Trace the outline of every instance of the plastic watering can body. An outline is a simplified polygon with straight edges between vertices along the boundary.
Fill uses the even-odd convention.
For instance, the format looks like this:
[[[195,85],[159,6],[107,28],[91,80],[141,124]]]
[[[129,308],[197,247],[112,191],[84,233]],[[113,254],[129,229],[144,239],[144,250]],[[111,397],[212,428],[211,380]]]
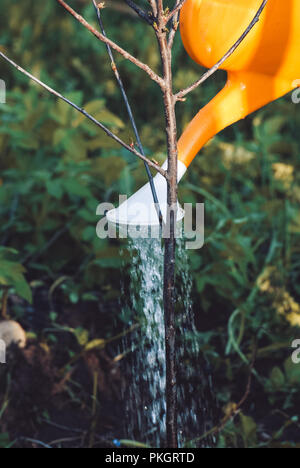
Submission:
[[[178,143],[179,160],[187,167],[208,140],[225,128],[280,97],[297,87],[297,79],[300,79],[300,0],[269,0],[260,20],[229,59],[221,67],[228,72],[228,82],[220,93],[199,112],[185,130]],[[187,0],[181,12],[180,25],[182,41],[188,53],[194,61],[209,69],[221,59],[239,38],[253,19],[261,4],[261,0]]]

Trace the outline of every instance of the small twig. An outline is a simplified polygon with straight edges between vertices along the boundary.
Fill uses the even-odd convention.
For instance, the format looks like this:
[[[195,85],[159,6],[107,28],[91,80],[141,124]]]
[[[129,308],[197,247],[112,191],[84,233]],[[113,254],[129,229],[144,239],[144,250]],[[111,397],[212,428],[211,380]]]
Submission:
[[[241,400],[240,401],[237,405],[238,408],[241,408],[244,404],[250,395],[254,368],[257,356],[258,347],[257,338],[258,337],[255,338],[253,354],[251,363],[249,369],[249,374],[248,381],[245,393]]]
[[[43,448],[52,449],[53,447],[43,442],[38,440],[25,437],[20,437],[19,440],[21,440],[32,443],[33,444],[39,445],[43,447]]]
[[[64,443],[70,442],[74,442],[80,439],[82,439],[82,436],[75,436],[73,437],[63,438],[55,440],[50,442],[51,445],[58,445]],[[53,447],[48,447],[51,448]]]
[[[232,47],[228,51],[212,68],[202,75],[202,77],[190,86],[183,90],[182,90],[175,95],[176,101],[181,100],[188,94],[202,84],[215,73],[228,58],[233,54],[253,28],[259,20],[262,13],[268,1],[269,0],[264,0],[261,5],[252,21],[242,35]]]
[[[158,11],[157,8],[157,4],[156,0],[148,0],[150,5],[151,6],[154,18],[158,17],[157,16]]]
[[[0,420],[1,420],[8,407],[10,403],[10,400],[8,398],[8,390],[7,388],[6,392],[2,406],[0,410]]]
[[[130,349],[132,348],[128,349],[122,353],[114,357],[113,360],[114,363],[117,363],[124,359],[128,354],[132,353],[132,349]]]
[[[163,0],[156,0],[158,12],[158,16],[163,20],[164,16],[164,9]]]
[[[98,371],[93,372],[93,385],[92,406],[92,419],[90,431],[89,444],[89,448],[91,448],[94,446],[95,436],[96,425],[97,425],[98,414],[97,410],[98,402],[97,395],[98,397],[98,380],[99,374],[98,376]]]
[[[272,411],[272,414],[277,414],[281,416],[288,421],[289,421],[299,429],[300,429],[300,423],[297,421],[292,419],[292,417],[288,414],[281,410],[277,409],[276,409]]]
[[[165,177],[167,176],[167,173],[158,165],[154,163],[149,159],[140,153],[133,147],[127,144],[105,126],[84,110],[58,92],[53,89],[28,72],[18,65],[12,60],[6,56],[3,52],[0,52],[0,57],[1,57],[13,66],[19,71],[41,86],[45,89],[52,94],[65,102],[74,108],[90,120],[96,125],[104,131],[108,136],[114,140],[119,144],[130,152],[134,154],[141,159],[158,172]]]
[[[66,431],[83,434],[86,435],[86,431],[84,431],[81,429],[73,428],[62,425],[59,424],[49,420],[41,418],[41,421],[51,426],[61,430]]]
[[[111,62],[112,69],[120,89],[127,111],[130,120],[137,142],[138,147],[141,154],[145,156],[145,153],[135,121],[131,107],[120,75],[116,64],[114,58],[110,45],[106,44],[107,51]],[[148,164],[144,161],[146,171],[150,185],[154,203],[157,210],[158,217],[161,225],[163,220],[162,214],[159,206],[159,202],[156,190],[151,172]],[[96,2],[96,0],[92,0],[93,4],[95,8],[99,24],[102,33],[106,38],[106,34],[102,20],[101,12]]]
[[[136,12],[139,17],[146,21],[149,25],[153,25],[153,20],[146,11],[145,11],[140,7],[133,1],[131,0],[124,0],[129,7]]]
[[[163,89],[165,86],[164,80],[155,73],[150,67],[133,56],[104,35],[100,33],[79,14],[73,9],[63,0],[55,0],[59,3],[80,23],[92,33],[96,38],[105,43],[109,45],[113,49],[119,53],[125,58],[144,71],[149,75],[151,79],[157,83]]]
[[[176,33],[178,29],[179,25],[179,18],[180,10],[183,5],[183,3],[180,8],[180,9],[175,12],[174,13],[171,18],[172,20],[172,24],[171,29],[168,40],[168,45],[170,49],[172,49]],[[180,5],[180,0],[176,0],[175,9]]]
[[[187,0],[177,0],[177,1],[174,8],[165,18],[166,23],[168,23],[174,16],[175,15],[179,14],[179,13],[186,1]]]

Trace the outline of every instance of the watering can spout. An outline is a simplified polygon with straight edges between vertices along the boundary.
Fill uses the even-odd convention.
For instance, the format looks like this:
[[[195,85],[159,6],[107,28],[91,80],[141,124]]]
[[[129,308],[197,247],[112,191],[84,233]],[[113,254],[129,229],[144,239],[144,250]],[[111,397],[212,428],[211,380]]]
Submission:
[[[158,227],[160,224],[157,207],[154,203],[150,183],[145,185],[129,198],[124,201],[119,207],[108,212],[106,216],[109,222],[115,224],[123,226],[139,226],[144,227],[151,226]],[[167,222],[167,213],[168,209],[167,198],[167,184],[166,180],[161,174],[157,174],[153,180],[158,200],[158,204],[164,221]],[[185,165],[180,161],[178,161],[178,181],[181,180],[187,169]],[[184,216],[184,212],[178,202],[177,211],[177,222],[181,221]],[[162,167],[165,170],[167,170],[168,165],[167,160]]]
[[[294,87],[290,80],[286,80],[276,77],[250,72],[229,72],[227,82],[225,86],[207,105],[203,107],[188,125],[179,140],[178,145],[179,159],[187,168],[194,158],[204,145],[214,136],[227,127],[237,122],[262,107],[287,93]]]

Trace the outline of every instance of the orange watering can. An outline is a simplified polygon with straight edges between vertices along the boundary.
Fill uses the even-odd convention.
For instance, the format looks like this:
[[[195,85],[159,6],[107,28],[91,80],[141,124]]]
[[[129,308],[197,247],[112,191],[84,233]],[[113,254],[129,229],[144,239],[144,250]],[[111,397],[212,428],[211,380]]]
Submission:
[[[300,0],[269,0],[260,20],[234,53],[222,66],[228,73],[228,80],[224,89],[206,106],[200,111],[188,126],[179,141],[179,159],[187,168],[195,156],[208,140],[225,128],[250,114],[258,109],[284,95],[296,87],[295,81],[300,78]],[[208,68],[218,62],[239,38],[253,19],[261,4],[261,0],[187,0],[181,12],[180,25],[183,43],[188,53],[194,61]]]
[[[178,142],[179,161],[178,166],[178,175],[179,181],[198,152],[211,138],[225,128],[287,93],[297,86],[297,81],[300,77],[300,0],[270,0],[261,16],[259,21],[237,49],[224,63],[222,68],[228,71],[227,84],[221,92],[199,112],[187,127]],[[182,9],[180,20],[180,29],[183,43],[188,53],[194,61],[207,68],[214,66],[237,41],[253,19],[261,4],[261,0],[187,0]],[[116,210],[108,213],[108,219],[123,224],[158,224],[158,217],[154,208],[147,213],[141,207],[149,204],[152,198],[149,183]],[[166,183],[162,175],[157,175],[154,179],[158,197],[163,211],[166,204]],[[179,209],[179,218],[183,214]],[[136,210],[139,204],[141,210]]]

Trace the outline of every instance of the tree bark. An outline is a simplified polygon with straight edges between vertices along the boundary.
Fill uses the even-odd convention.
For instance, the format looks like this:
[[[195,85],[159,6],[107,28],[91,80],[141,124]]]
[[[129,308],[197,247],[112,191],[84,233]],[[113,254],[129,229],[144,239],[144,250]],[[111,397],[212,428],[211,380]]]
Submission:
[[[167,448],[178,448],[177,414],[177,396],[175,338],[176,333],[175,326],[175,309],[176,291],[175,293],[176,264],[175,260],[176,254],[176,230],[177,208],[177,133],[175,107],[175,102],[173,91],[172,66],[172,60],[171,49],[168,45],[168,40],[166,32],[160,32],[158,36],[163,69],[163,75],[166,86],[163,94],[166,125],[166,130],[168,161],[168,178],[167,182],[168,192],[167,198],[168,204],[168,213],[166,231],[164,261],[164,306],[165,328],[166,364],[166,401],[167,413],[166,417],[167,443]]]

